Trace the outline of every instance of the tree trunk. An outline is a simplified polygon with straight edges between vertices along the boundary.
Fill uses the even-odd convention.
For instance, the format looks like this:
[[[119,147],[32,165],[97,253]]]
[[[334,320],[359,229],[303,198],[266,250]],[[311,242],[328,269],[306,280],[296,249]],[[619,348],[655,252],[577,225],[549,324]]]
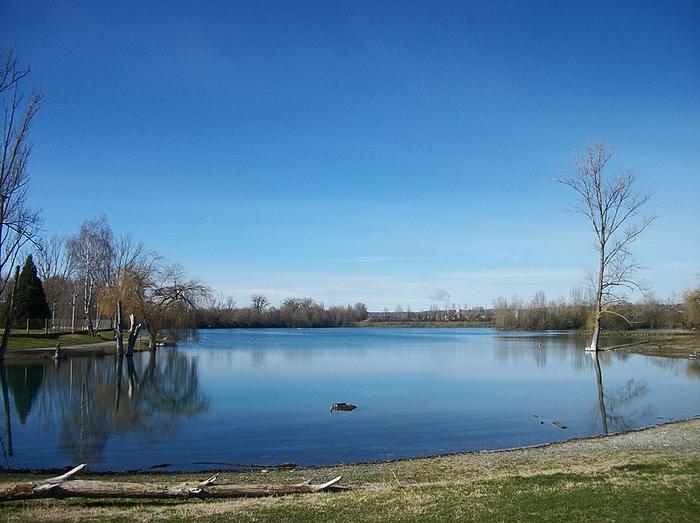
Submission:
[[[74,292],[72,295],[72,301],[71,306],[72,304],[71,323],[71,334],[75,334],[75,300],[77,296]]]
[[[118,300],[117,306],[116,329],[117,353],[120,356],[124,354],[123,334],[122,311],[122,302]]]
[[[157,331],[154,329],[146,329],[148,330],[149,338],[149,350],[153,351],[157,350]]]
[[[589,350],[595,352],[599,350],[600,322],[603,306],[602,302],[605,267],[605,242],[603,239],[599,246],[599,267],[595,301],[594,322],[593,331]]]
[[[95,334],[94,328],[92,320],[90,316],[89,310],[85,312],[86,316],[86,326],[88,333],[90,336],[94,336]]]
[[[138,338],[138,336],[142,327],[142,324],[135,325],[135,318],[133,314],[130,314],[130,327],[128,332],[128,336],[127,355],[133,355],[135,344]]]
[[[84,281],[84,313],[85,315],[86,327],[90,336],[94,336],[95,334],[92,319],[90,313],[91,306],[93,298],[94,288],[94,284],[91,278],[86,274]]]
[[[598,344],[600,333],[600,313],[598,309],[595,312],[593,332],[592,335],[591,344],[588,350],[595,352],[599,350]]]
[[[12,324],[14,319],[14,302],[18,279],[19,277],[19,266],[16,265],[14,273],[14,280],[7,311],[6,322],[1,344],[0,345],[0,360],[4,360],[5,355],[8,347]]]
[[[98,334],[100,327],[100,304],[99,300],[96,300],[95,321],[95,331],[93,335],[94,337]]]

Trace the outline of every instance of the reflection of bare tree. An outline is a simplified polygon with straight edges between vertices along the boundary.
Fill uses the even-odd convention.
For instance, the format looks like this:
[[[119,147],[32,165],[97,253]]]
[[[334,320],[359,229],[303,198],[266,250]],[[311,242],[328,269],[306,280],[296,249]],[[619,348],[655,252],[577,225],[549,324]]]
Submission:
[[[209,403],[200,390],[196,361],[175,350],[149,353],[148,357],[87,358],[72,358],[57,365],[37,364],[43,367],[44,379],[40,393],[37,417],[46,416],[46,430],[58,431],[59,449],[71,456],[71,462],[89,462],[94,464],[102,461],[105,446],[113,435],[140,435],[146,443],[176,430],[178,420],[183,416],[193,416],[206,410]],[[126,358],[126,380],[124,380],[124,358]]]
[[[198,371],[196,362],[187,358],[176,350],[170,350],[162,353],[154,351],[149,353],[148,362],[140,377],[135,367],[133,357],[127,357],[127,365],[130,385],[129,404],[129,411],[140,414],[142,428],[147,432],[149,427],[142,422],[149,421],[155,426],[169,425],[179,416],[191,416],[202,412],[208,408],[208,401],[199,390]]]
[[[69,402],[62,410],[60,419],[59,448],[72,456],[72,462],[80,462],[100,456],[105,445],[109,438],[111,430],[111,409],[104,403],[109,393],[104,390],[108,382],[106,374],[101,367],[88,363],[88,365],[77,365],[73,367],[82,367],[78,375],[72,379],[77,386],[77,391],[70,391]]]
[[[5,416],[5,424],[7,444],[6,447],[3,441],[3,452],[6,462],[8,456],[13,456],[11,422],[10,409],[9,394],[7,382],[7,375],[5,366],[3,361],[0,359],[0,377],[2,388],[4,412]]]
[[[603,434],[608,435],[607,413],[606,413],[603,390],[602,375],[597,351],[593,352],[586,352],[590,355],[594,362],[594,366],[596,374],[597,387],[598,391],[598,401],[599,407],[603,428]]]
[[[594,363],[598,393],[598,404],[604,435],[609,434],[609,426],[615,432],[627,430],[636,425],[633,421],[637,418],[646,419],[650,414],[648,405],[644,410],[629,410],[634,401],[648,394],[649,390],[645,383],[630,379],[623,385],[605,393],[604,388],[598,352],[587,352]]]

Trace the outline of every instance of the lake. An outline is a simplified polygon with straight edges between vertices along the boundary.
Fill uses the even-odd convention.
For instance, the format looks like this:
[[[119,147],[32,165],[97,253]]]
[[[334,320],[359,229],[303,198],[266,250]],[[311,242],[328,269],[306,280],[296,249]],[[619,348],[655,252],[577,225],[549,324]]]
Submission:
[[[281,464],[316,465],[405,458],[454,452],[516,447],[626,430],[700,415],[700,361],[652,357],[618,352],[602,353],[597,360],[583,351],[586,339],[559,333],[503,333],[488,329],[317,329],[201,330],[199,342],[121,358],[114,356],[70,358],[62,361],[6,362],[2,370],[4,416],[0,433],[0,467],[46,469],[85,463],[94,471],[219,469],[275,466]],[[359,407],[351,412],[330,412],[334,402],[349,402]],[[625,342],[605,339],[604,344]]]

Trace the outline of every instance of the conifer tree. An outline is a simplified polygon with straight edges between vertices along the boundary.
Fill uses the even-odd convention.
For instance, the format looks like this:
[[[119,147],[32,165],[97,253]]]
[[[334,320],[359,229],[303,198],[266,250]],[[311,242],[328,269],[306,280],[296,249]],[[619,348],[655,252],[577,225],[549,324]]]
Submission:
[[[30,319],[40,318],[44,319],[49,317],[51,312],[46,299],[42,284],[37,274],[37,269],[33,262],[31,254],[29,255],[25,262],[18,279],[14,303],[14,317],[18,325]]]

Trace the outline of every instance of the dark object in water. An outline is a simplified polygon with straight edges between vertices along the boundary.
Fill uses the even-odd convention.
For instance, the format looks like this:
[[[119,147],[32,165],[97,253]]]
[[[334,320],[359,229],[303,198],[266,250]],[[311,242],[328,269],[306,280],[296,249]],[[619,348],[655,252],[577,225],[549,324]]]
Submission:
[[[352,404],[341,402],[343,403],[333,403],[331,408],[331,412],[344,411],[351,411],[357,408],[357,406]]]
[[[554,420],[543,418],[537,415],[533,415],[534,418],[538,420],[540,424],[544,424],[546,422],[550,423],[555,426],[561,429],[567,429],[567,425],[564,424],[557,420]]]
[[[161,464],[157,464],[150,467],[151,469],[164,468],[170,467],[170,464],[166,463],[159,463]]]

